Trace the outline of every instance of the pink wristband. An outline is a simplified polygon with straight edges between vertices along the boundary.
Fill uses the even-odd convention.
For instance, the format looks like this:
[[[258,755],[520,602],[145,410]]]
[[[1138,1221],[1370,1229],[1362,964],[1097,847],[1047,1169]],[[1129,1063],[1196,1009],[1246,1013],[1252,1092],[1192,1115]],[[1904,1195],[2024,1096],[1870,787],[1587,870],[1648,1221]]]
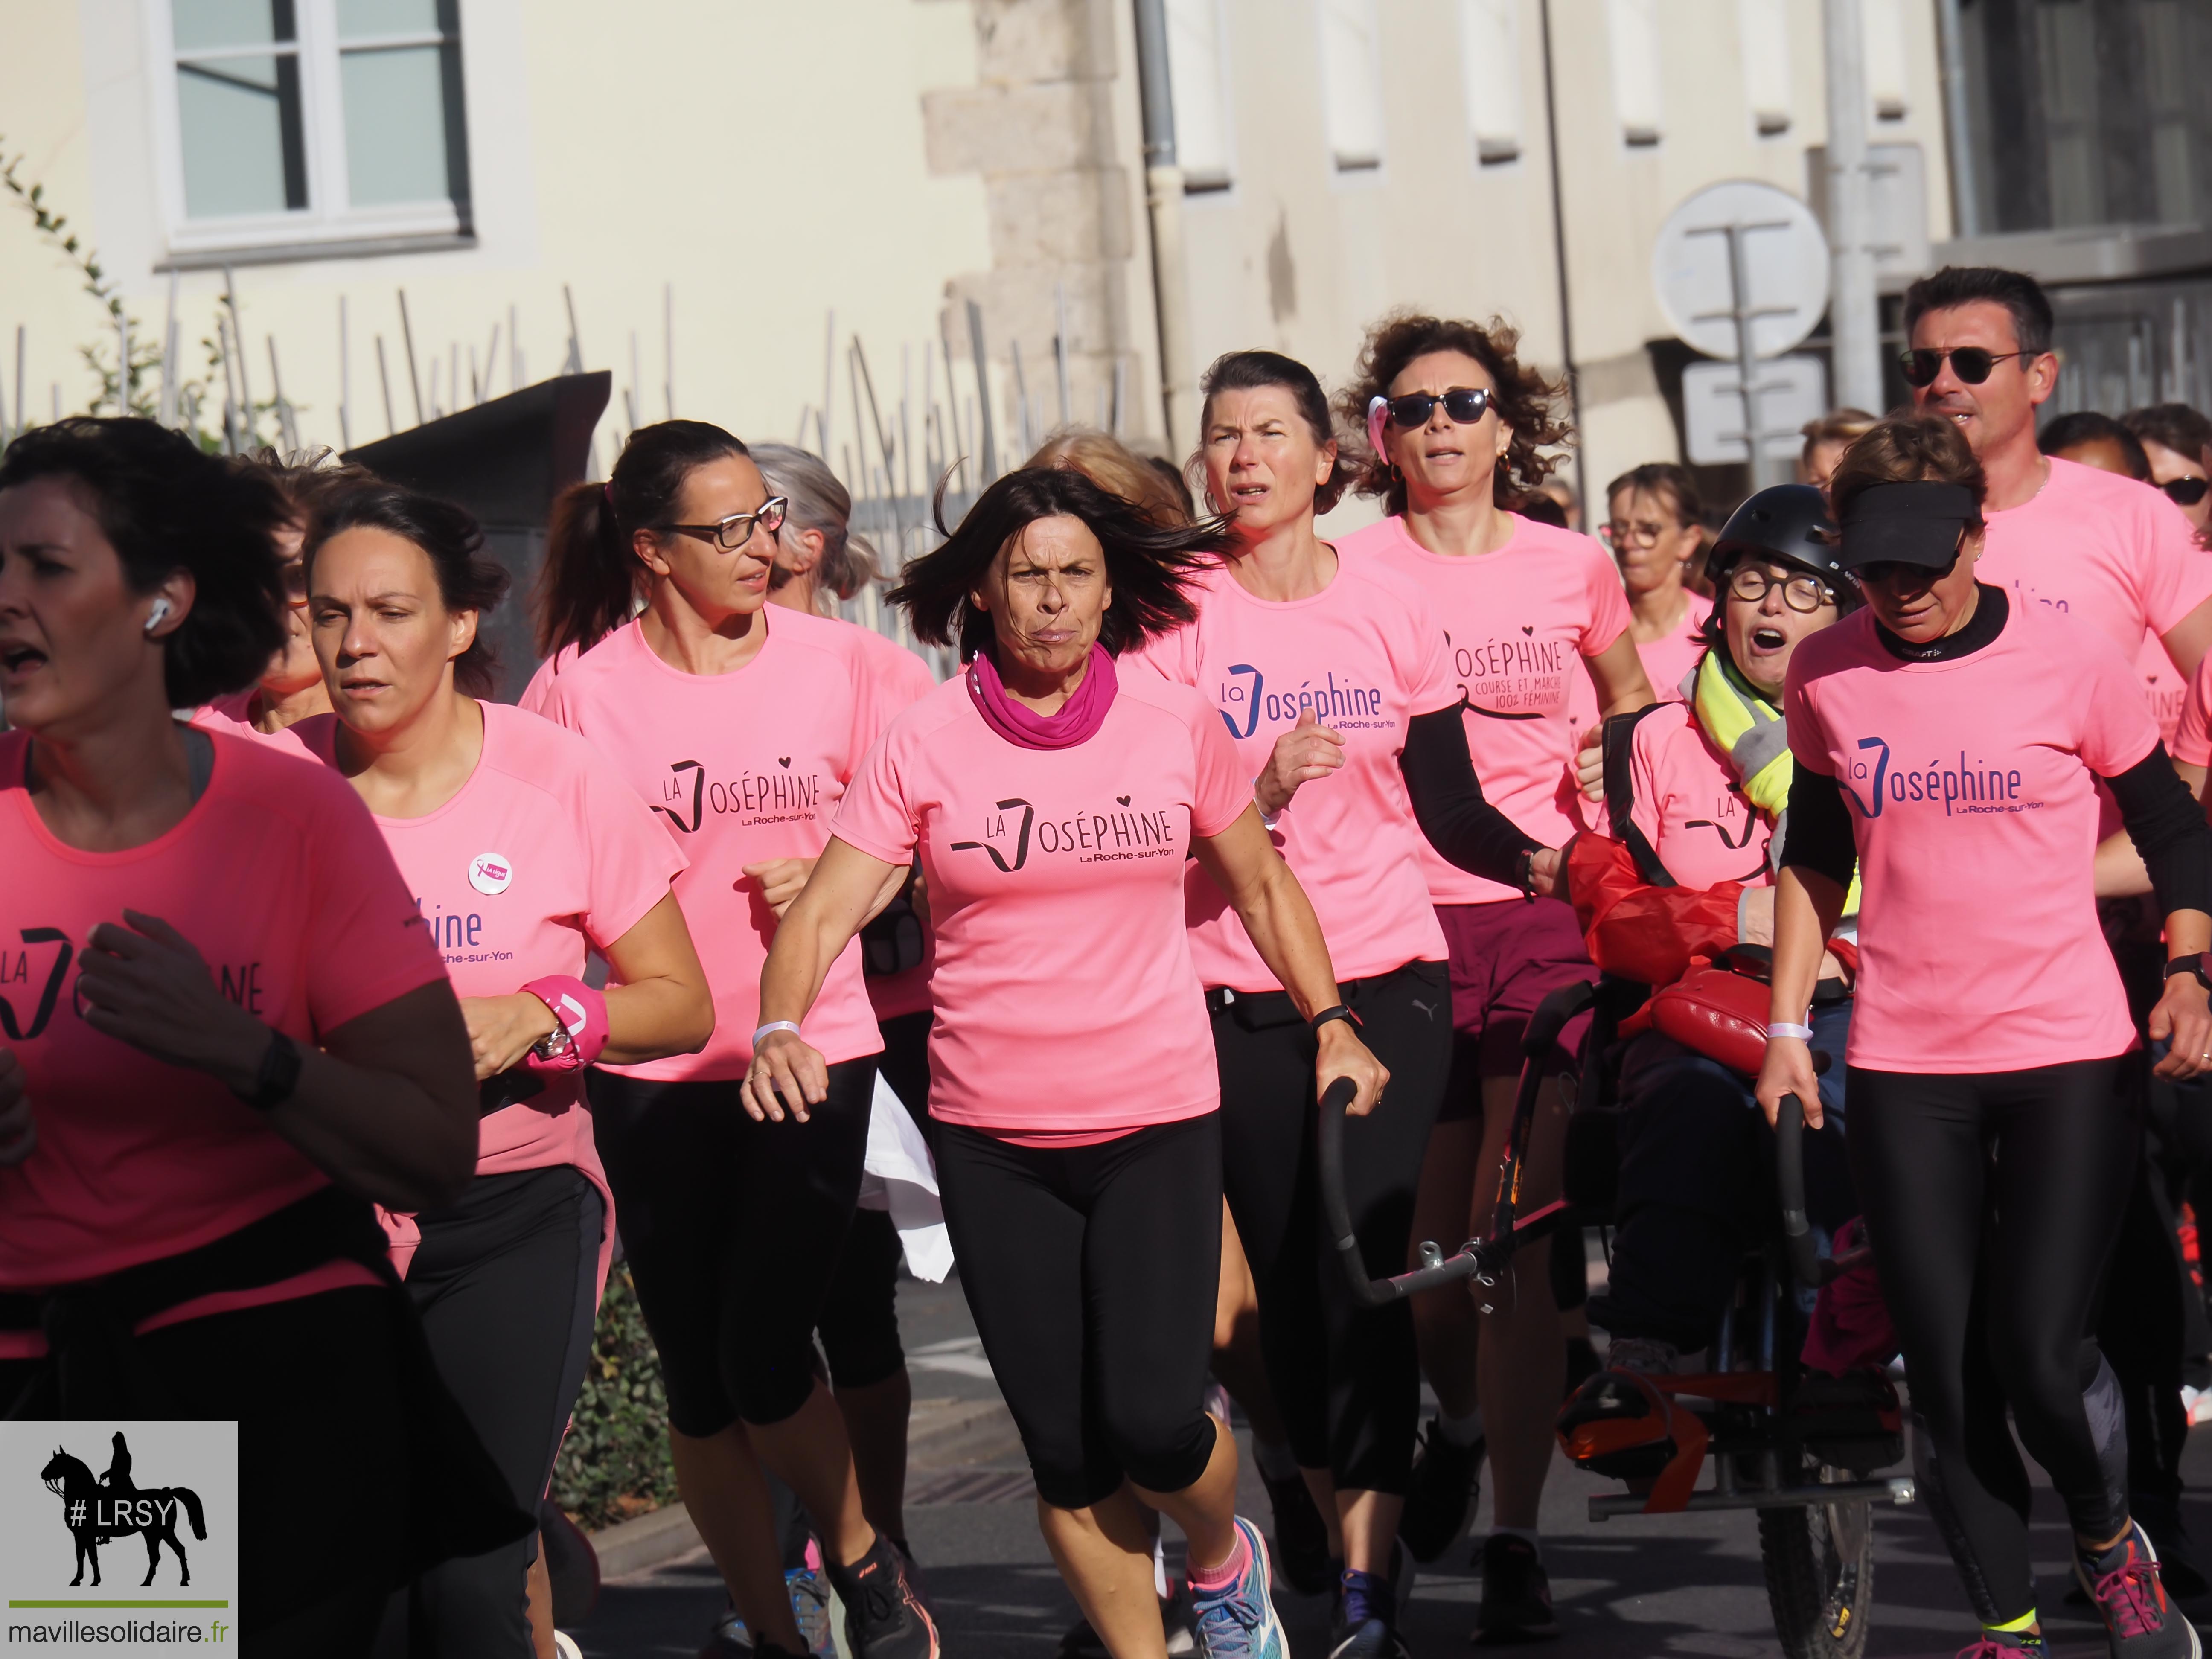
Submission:
[[[568,1041],[549,1059],[534,1049],[525,1062],[532,1070],[544,1072],[578,1071],[596,1060],[607,1044],[609,1029],[605,994],[570,975],[548,975],[526,983],[521,989],[542,1000],[553,1014]]]

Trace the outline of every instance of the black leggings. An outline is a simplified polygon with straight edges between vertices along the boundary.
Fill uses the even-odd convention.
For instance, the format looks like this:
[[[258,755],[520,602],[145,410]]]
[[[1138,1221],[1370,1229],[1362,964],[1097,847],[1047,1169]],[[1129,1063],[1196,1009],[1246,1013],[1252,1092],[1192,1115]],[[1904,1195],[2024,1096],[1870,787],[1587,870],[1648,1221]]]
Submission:
[[[1329,1470],[1339,1490],[1401,1493],[1407,1489],[1418,1416],[1419,1380],[1410,1308],[1402,1300],[1380,1310],[1358,1304],[1321,1218],[1316,1165],[1315,1042],[1285,994],[1237,997],[1215,1012],[1212,1021],[1222,1095],[1224,1188],[1256,1285],[1264,1364],[1300,1466]],[[1343,1139],[1347,1204],[1368,1272],[1376,1278],[1404,1270],[1418,1175],[1442,1097],[1451,1054],[1450,993],[1444,963],[1415,961],[1389,974],[1345,983],[1341,993],[1364,1024],[1359,1036],[1391,1073],[1382,1104],[1369,1116],[1349,1120]]]
[[[2035,1605],[2027,1528],[2030,1484],[2007,1423],[2008,1402],[2025,1447],[2048,1474],[2077,1534],[2103,1540],[2127,1520],[2125,1433],[2118,1388],[2087,1329],[2136,1177],[2141,1129],[2116,1092],[2122,1062],[2116,1058],[1999,1073],[1918,1076],[1850,1068],[1847,1079],[1850,1163],[1909,1377],[1920,1484],[1982,1622],[1994,1626],[2021,1617]]]
[[[690,1438],[710,1437],[738,1419],[764,1426],[785,1420],[805,1405],[815,1385],[813,1332],[854,1212],[861,1176],[876,1066],[872,1057],[830,1066],[828,1097],[805,1121],[755,1121],[742,1107],[738,1080],[658,1083],[595,1070],[588,1083],[598,1146],[617,1203],[623,1243],[643,1312],[661,1359],[672,1426]]]
[[[1025,1148],[963,1126],[939,1124],[936,1158],[946,1221],[962,1282],[986,1355],[1019,1431],[1041,1498],[1060,1509],[1084,1509],[1115,1493],[1127,1480],[1153,1492],[1180,1492],[1200,1478],[1214,1450],[1215,1430],[1203,1404],[1218,1279],[1222,1157],[1219,1118],[1213,1115],[1142,1128],[1101,1144],[1068,1148]]]
[[[507,1480],[518,1507],[534,1514],[546,1489],[590,1353],[597,1306],[597,1265],[605,1218],[602,1195],[579,1170],[566,1166],[477,1176],[455,1206],[419,1217],[422,1236],[406,1280],[440,1372]],[[379,1652],[408,1653],[416,1659],[531,1659],[536,1651],[527,1615],[525,1574],[535,1553],[535,1534],[488,1553],[449,1560],[423,1574],[395,1601]]]

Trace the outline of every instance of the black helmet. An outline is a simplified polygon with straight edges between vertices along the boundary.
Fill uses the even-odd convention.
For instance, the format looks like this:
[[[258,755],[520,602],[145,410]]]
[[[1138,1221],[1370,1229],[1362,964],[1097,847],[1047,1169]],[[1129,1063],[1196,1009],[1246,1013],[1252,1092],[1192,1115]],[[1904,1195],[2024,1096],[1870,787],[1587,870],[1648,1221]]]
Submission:
[[[1811,485],[1793,483],[1770,487],[1750,496],[1731,514],[1720,533],[1708,558],[1708,572],[1718,585],[1736,561],[1746,555],[1796,564],[1822,577],[1840,593],[1849,592],[1840,560],[1838,532],[1823,493]]]

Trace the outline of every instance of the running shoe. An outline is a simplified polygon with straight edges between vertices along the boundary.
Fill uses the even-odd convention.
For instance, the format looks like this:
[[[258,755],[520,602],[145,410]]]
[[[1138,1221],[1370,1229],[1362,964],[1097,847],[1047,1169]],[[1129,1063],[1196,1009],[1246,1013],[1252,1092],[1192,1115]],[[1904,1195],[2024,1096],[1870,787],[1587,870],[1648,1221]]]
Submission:
[[[1417,1562],[1432,1563],[1450,1548],[1464,1532],[1474,1512],[1486,1441],[1480,1436],[1470,1447],[1459,1447],[1445,1434],[1440,1418],[1432,1417],[1423,1430],[1420,1447],[1416,1453],[1401,1514],[1399,1535]]]
[[[1265,1540],[1255,1527],[1239,1516],[1232,1522],[1249,1552],[1246,1568],[1232,1582],[1215,1590],[1192,1587],[1197,1653],[1203,1659],[1289,1659],[1289,1644],[1273,1607],[1267,1551]]]
[[[1335,1580],[1336,1565],[1329,1556],[1327,1526],[1302,1475],[1295,1474],[1284,1480],[1271,1479],[1263,1469],[1259,1472],[1271,1502],[1274,1525],[1274,1563],[1289,1588],[1300,1595],[1316,1595],[1328,1590]]]
[[[2193,1626],[2169,1600],[2161,1583],[2155,1549],[2140,1526],[2132,1523],[2128,1536],[2094,1564],[2076,1552],[2074,1574],[2105,1622],[2111,1659],[2201,1659],[2202,1647]]]
[[[1379,1583],[1372,1574],[1344,1571],[1339,1573],[1330,1638],[1329,1659],[1409,1659],[1409,1651],[1400,1631],[1398,1620],[1413,1574],[1401,1543],[1394,1547],[1393,1578]]]
[[[1484,1588],[1472,1641],[1480,1645],[1498,1645],[1556,1638],[1559,1633],[1547,1573],[1534,1545],[1511,1534],[1493,1532],[1484,1542],[1480,1559]]]
[[[851,1659],[940,1659],[940,1640],[934,1621],[908,1585],[902,1557],[892,1542],[879,1534],[866,1555],[848,1566],[831,1569],[829,1576],[846,1608],[846,1646]]]
[[[830,1609],[830,1589],[827,1577],[817,1564],[818,1554],[811,1547],[809,1565],[785,1571],[787,1592],[799,1632],[808,1652],[817,1659],[833,1659],[836,1650]]]
[[[1986,1634],[1969,1647],[1959,1650],[1954,1659],[2039,1659],[2045,1650],[2039,1640],[2032,1647],[2001,1642]]]

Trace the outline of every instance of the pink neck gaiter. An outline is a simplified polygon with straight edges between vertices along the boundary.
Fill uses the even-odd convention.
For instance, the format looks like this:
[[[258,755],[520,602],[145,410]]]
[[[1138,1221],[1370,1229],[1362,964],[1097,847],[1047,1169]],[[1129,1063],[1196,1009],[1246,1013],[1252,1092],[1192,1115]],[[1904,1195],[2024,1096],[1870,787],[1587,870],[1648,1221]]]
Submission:
[[[1030,750],[1058,750],[1074,746],[1089,739],[1101,728],[1118,691],[1118,682],[1112,656],[1094,642],[1084,682],[1058,712],[1049,716],[1038,714],[1015,702],[1006,691],[1002,679],[987,652],[979,652],[968,666],[965,682],[970,698],[985,723],[1009,743]]]

